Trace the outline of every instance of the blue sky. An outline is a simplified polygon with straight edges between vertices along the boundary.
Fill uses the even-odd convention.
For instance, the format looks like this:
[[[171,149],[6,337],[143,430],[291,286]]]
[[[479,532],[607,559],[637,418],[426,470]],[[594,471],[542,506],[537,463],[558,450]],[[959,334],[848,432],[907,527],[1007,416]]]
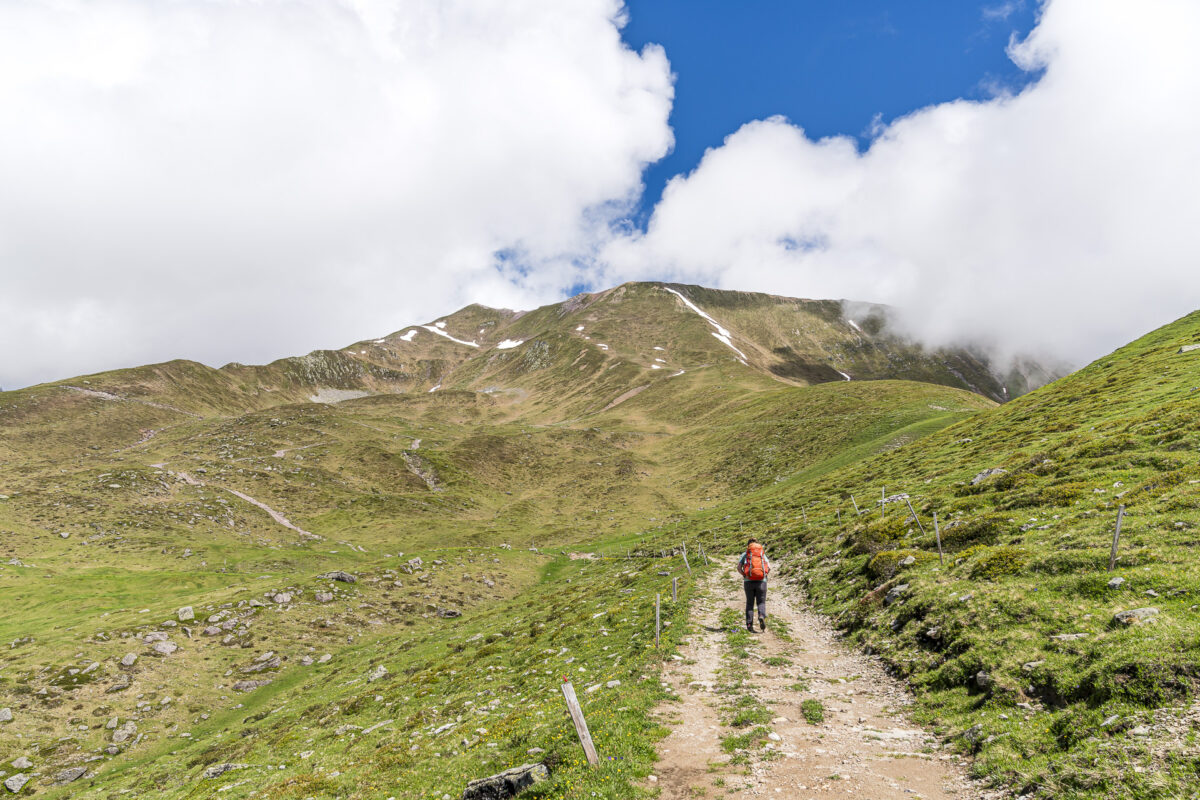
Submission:
[[[814,139],[837,134],[855,136],[865,145],[876,114],[886,122],[916,109],[956,98],[985,99],[996,84],[1018,89],[1031,79],[1005,55],[1010,36],[1024,37],[1035,23],[1036,1],[979,4],[957,0],[911,0],[902,3],[873,0],[802,1],[796,0],[627,0],[630,20],[622,36],[636,50],[648,43],[663,44],[676,77],[674,105],[670,119],[676,142],[672,153],[645,172],[646,192],[639,210],[642,217],[655,205],[666,182],[675,174],[692,171],[707,148],[720,146],[724,138],[749,120],[785,115]]]

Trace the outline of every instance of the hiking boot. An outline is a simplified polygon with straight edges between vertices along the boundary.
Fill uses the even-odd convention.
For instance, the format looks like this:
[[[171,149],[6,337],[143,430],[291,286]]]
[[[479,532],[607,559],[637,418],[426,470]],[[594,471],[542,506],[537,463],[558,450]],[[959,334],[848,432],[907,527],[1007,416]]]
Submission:
[[[765,632],[767,626],[766,617],[759,617],[759,624],[761,631]]]
[[[751,633],[757,633],[752,623],[748,623],[747,626],[747,631]]]

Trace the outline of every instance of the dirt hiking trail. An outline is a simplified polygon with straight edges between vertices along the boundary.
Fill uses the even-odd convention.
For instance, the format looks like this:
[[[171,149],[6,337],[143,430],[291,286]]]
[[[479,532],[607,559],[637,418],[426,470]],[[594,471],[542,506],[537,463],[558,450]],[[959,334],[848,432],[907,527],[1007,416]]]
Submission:
[[[912,702],[910,694],[872,658],[851,651],[838,639],[826,619],[806,609],[800,592],[778,580],[770,582],[768,632],[750,635],[744,633],[744,599],[740,578],[731,571],[703,577],[690,617],[691,632],[680,652],[682,659],[669,661],[662,678],[682,700],[660,706],[659,715],[673,730],[659,745],[660,761],[646,786],[658,788],[662,799],[747,797],[901,799],[1000,798],[1006,794],[984,790],[966,777],[965,762],[925,731],[906,721],[904,710]],[[816,724],[807,723],[800,703],[815,700],[822,704],[824,719]],[[758,728],[757,741],[722,743],[725,737],[744,736]]]

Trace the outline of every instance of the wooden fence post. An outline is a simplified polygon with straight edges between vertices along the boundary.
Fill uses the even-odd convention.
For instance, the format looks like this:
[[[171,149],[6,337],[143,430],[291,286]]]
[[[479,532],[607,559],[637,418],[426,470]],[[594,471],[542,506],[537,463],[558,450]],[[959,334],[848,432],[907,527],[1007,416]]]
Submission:
[[[923,536],[926,533],[921,522],[920,521],[918,516],[912,506],[908,498],[905,498],[905,502],[913,517],[916,520],[922,534]]]
[[[565,676],[562,686],[562,691],[578,737],[583,748],[589,765],[596,766],[600,763],[581,708],[578,702],[574,688]]]
[[[1125,507],[1122,503],[1119,508],[1112,544],[1108,569],[1111,572],[1115,567],[1117,556],[1119,539],[1123,518],[1125,511]]]
[[[856,512],[856,516],[858,516],[862,513],[860,509],[857,505],[856,501],[853,495],[851,495],[850,498]]]
[[[936,510],[933,514],[933,518],[939,558],[939,563],[944,566],[944,559],[940,536],[940,530],[937,517],[937,513]]]
[[[673,603],[677,602],[677,577],[672,577],[672,601]]]
[[[655,605],[655,637],[656,649],[660,647],[660,632],[661,628],[660,621],[660,594],[656,592]]]
[[[837,523],[839,530],[841,527],[840,508],[836,509],[837,519]]]
[[[881,487],[881,519],[885,518],[886,492],[886,486]]]
[[[692,573],[687,557],[686,552],[683,554],[683,558],[689,577],[691,577]]]

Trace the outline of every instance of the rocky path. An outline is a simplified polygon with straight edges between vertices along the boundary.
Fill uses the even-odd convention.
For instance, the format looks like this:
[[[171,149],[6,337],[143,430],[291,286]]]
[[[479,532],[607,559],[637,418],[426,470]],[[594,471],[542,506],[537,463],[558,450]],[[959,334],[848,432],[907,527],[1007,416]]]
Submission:
[[[220,487],[225,491],[264,511],[278,524],[300,534],[304,538],[312,540],[324,540],[322,536],[309,532],[295,525],[282,514],[266,504],[242,492],[224,487]],[[186,472],[169,472],[191,486],[208,486],[205,482],[198,480]]]
[[[770,587],[768,632],[751,636],[747,642],[719,621],[723,609],[731,609],[742,619],[741,579],[732,574],[708,576],[692,611],[692,633],[681,651],[682,660],[669,663],[663,677],[684,702],[667,704],[660,710],[674,730],[659,746],[660,760],[652,783],[660,788],[660,798],[729,797],[852,798],[883,800],[890,798],[997,798],[1004,795],[986,792],[966,778],[964,762],[904,716],[912,698],[901,684],[887,676],[875,660],[845,648],[824,618],[806,609],[799,594],[778,582]],[[760,723],[730,725],[735,708],[758,708]],[[800,705],[806,701],[818,702],[825,719],[810,725]],[[744,735],[761,725],[758,741],[741,748],[729,737]],[[816,704],[807,703],[811,716]]]

